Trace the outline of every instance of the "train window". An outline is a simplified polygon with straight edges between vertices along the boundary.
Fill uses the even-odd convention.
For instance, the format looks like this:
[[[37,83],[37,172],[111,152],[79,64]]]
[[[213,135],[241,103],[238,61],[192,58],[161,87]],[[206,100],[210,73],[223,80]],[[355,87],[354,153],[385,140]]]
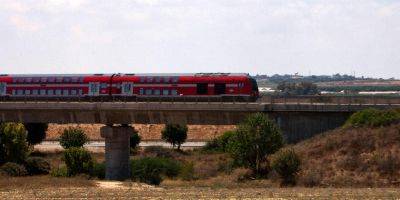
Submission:
[[[180,77],[172,77],[172,81],[173,83],[177,83],[178,82],[178,78]]]
[[[68,83],[70,83],[71,82],[71,78],[69,77],[64,77],[63,80],[63,82]]]
[[[46,83],[47,82],[47,78],[46,77],[42,77],[40,80],[41,83]]]
[[[54,83],[55,81],[55,77],[49,77],[48,80],[49,83]]]
[[[25,90],[25,95],[30,95],[31,91],[29,90]]]
[[[1,83],[0,81],[0,95],[5,95],[6,91],[6,84],[5,83]]]
[[[61,93],[61,89],[56,89],[55,92],[56,95],[61,95],[62,91]]]
[[[172,89],[171,91],[171,95],[177,95],[177,90],[176,89]]]
[[[63,96],[68,96],[69,95],[69,91],[66,89],[64,90],[63,91]]]
[[[54,95],[54,90],[51,89],[47,91],[47,94],[50,95]]]
[[[32,78],[25,78],[25,82],[30,83],[32,82]]]
[[[149,83],[153,82],[153,77],[147,77],[147,83]]]
[[[77,95],[77,91],[75,90],[71,90],[71,95]]]
[[[161,79],[160,77],[156,77],[154,78],[156,83],[160,83]]]
[[[40,82],[40,78],[38,77],[34,77],[32,80],[33,83],[39,83]]]
[[[100,86],[101,89],[107,89],[107,83],[101,83]]]
[[[57,83],[61,83],[63,79],[62,77],[56,77],[56,81]]]
[[[72,83],[77,83],[78,81],[78,77],[72,77],[71,80]]]
[[[151,95],[152,94],[152,90],[150,89],[146,89],[145,92],[146,95]]]
[[[163,89],[163,95],[169,95],[169,90],[167,89]]]
[[[198,83],[197,86],[197,94],[203,95],[208,93],[208,84],[206,83]]]
[[[16,90],[12,90],[12,95],[16,95]]]
[[[81,97],[83,94],[83,90],[81,89],[79,89],[78,92]]]
[[[142,88],[139,89],[139,94],[142,95],[144,94],[144,89]]]
[[[159,89],[155,89],[154,91],[154,95],[160,95],[160,90]]]
[[[40,91],[40,95],[46,95],[46,90],[45,89],[41,89]]]
[[[39,91],[37,89],[33,89],[35,90],[32,90],[32,95],[38,95]]]
[[[20,89],[18,90],[17,91],[17,95],[23,95],[24,93],[24,91]]]
[[[164,78],[164,83],[169,83],[170,77],[164,77],[163,80]]]
[[[144,83],[145,81],[145,77],[140,77],[140,83]]]

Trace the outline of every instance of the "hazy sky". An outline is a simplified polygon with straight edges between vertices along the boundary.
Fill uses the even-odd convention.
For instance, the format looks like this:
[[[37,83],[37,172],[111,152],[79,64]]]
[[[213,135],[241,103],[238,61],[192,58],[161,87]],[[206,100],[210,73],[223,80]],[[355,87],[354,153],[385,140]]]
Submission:
[[[400,0],[344,0],[340,1],[318,0],[184,0],[72,0],[0,0],[0,73],[70,73],[157,72],[247,72],[253,74],[293,73],[298,72],[305,75],[312,74],[355,73],[357,75],[400,78]]]

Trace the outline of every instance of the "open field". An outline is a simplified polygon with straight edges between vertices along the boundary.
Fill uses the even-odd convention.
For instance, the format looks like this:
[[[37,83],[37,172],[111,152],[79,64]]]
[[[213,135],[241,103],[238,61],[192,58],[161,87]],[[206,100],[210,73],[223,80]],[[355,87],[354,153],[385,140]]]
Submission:
[[[232,198],[277,199],[281,198],[288,199],[366,199],[396,199],[400,198],[400,190],[397,188],[303,188],[299,187],[291,188],[258,188],[240,187],[230,188],[208,187],[192,187],[187,184],[187,186],[172,187],[166,186],[156,187],[143,184],[128,182],[113,182],[90,180],[81,177],[73,178],[52,178],[45,176],[33,177],[0,179],[0,199],[22,199],[45,198],[97,198],[130,199],[134,198],[147,199],[223,199]]]

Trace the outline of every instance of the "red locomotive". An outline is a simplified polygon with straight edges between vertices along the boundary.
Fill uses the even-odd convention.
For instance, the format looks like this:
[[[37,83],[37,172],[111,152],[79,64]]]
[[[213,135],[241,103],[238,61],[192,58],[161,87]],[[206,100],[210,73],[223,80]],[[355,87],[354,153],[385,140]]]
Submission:
[[[0,75],[0,98],[4,100],[28,100],[45,99],[49,100],[54,99],[72,100],[76,99],[105,100],[114,100],[119,99],[140,101],[143,100],[169,100],[178,101],[184,99],[187,101],[195,100],[196,101],[218,101],[222,100],[253,101],[259,96],[257,82],[247,74],[219,73],[197,73],[195,74],[111,74],[75,75]]]

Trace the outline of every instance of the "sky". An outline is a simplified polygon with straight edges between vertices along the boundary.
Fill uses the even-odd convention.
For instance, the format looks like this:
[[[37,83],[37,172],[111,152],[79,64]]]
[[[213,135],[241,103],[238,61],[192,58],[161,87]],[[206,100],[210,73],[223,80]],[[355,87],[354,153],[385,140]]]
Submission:
[[[243,72],[253,74],[293,74],[297,72],[303,75],[344,73],[367,77],[400,78],[400,0],[258,0],[69,0],[0,0],[0,74],[34,73],[138,73]]]

